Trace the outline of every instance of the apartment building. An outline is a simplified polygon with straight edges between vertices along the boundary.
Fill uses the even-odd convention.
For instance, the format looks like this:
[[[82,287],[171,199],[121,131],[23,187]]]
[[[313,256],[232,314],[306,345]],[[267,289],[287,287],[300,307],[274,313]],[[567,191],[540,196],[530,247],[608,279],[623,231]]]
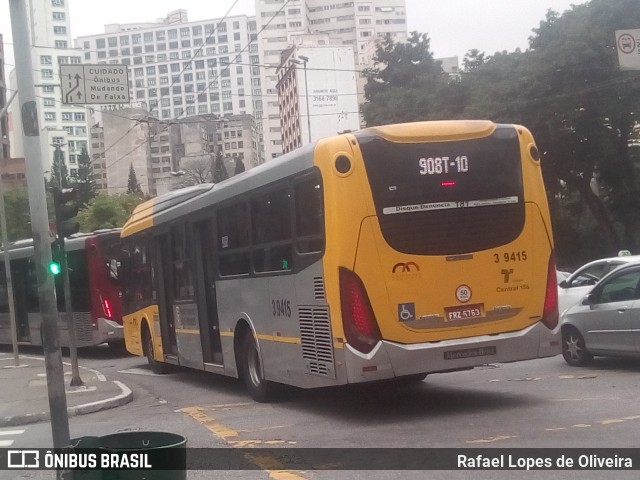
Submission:
[[[277,85],[278,81],[277,69],[281,62],[281,53],[293,43],[292,37],[306,33],[324,33],[353,48],[355,65],[359,66],[360,50],[366,50],[372,39],[390,37],[399,42],[405,41],[407,36],[405,0],[356,0],[348,2],[342,2],[334,0],[292,0],[285,4],[285,0],[256,0],[256,20],[259,33],[258,51],[263,64],[260,88],[265,101],[261,128],[264,136],[265,154],[267,159],[276,157],[283,152]],[[324,65],[315,65],[308,61],[307,70],[324,68]]]
[[[129,65],[131,99],[137,102],[146,102],[150,115],[164,121],[200,115],[213,114],[217,116],[242,115],[262,116],[262,98],[254,93],[254,86],[260,83],[260,73],[255,18],[244,15],[190,22],[186,10],[178,10],[168,14],[162,21],[149,23],[105,25],[105,33],[75,38],[75,45],[83,51],[83,63]]]
[[[72,48],[70,25],[69,5],[67,0],[27,0],[28,6],[30,36],[32,45],[32,62],[38,107],[39,122],[41,129],[40,136],[44,170],[49,172],[56,145],[60,145],[70,175],[77,173],[77,162],[83,148],[87,148],[88,132],[86,108],[61,104],[59,69],[61,64],[80,64],[82,60],[82,53]],[[13,157],[24,157],[24,151],[22,135],[20,129],[13,128],[10,134]],[[14,101],[10,108],[12,125],[20,125],[21,117],[18,101]],[[16,73],[14,69],[10,75],[11,86],[17,85]]]
[[[281,65],[277,71],[278,81],[277,86],[280,109],[283,154],[319,139],[347,131],[357,130],[360,125],[357,92],[357,74],[355,70],[353,46],[339,44],[331,45],[327,34],[320,35],[304,35],[293,38],[294,45],[283,52]],[[307,64],[324,65],[322,70],[307,70]]]

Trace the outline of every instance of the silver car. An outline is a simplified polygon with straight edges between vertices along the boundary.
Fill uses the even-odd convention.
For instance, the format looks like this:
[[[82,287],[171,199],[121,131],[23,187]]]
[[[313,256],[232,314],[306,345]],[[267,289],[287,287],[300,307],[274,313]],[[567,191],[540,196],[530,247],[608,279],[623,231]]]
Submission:
[[[634,261],[621,266],[608,274],[580,301],[565,312],[561,318],[562,346],[563,357],[568,364],[575,366],[585,365],[595,356],[640,356],[640,261]]]
[[[607,274],[616,268],[622,265],[633,262],[640,261],[640,255],[622,256],[599,259],[588,263],[579,268],[566,279],[558,283],[558,301],[559,313],[562,315],[565,310],[579,302],[586,294],[590,292],[594,285]]]

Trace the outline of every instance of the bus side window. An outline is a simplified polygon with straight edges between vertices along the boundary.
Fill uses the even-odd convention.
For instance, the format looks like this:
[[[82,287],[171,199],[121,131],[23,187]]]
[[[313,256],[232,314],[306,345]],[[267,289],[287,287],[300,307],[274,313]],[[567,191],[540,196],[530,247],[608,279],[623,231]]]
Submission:
[[[246,203],[243,201],[219,209],[217,213],[217,246],[219,266],[219,271],[221,276],[227,276],[248,274],[250,272],[249,249],[249,235],[248,208]]]
[[[292,270],[292,238],[291,191],[286,183],[280,189],[256,195],[251,198],[252,240],[252,252],[254,272],[271,272]]]
[[[313,253],[322,251],[324,247],[324,223],[323,194],[321,182],[316,173],[314,175],[294,184],[295,204],[296,246],[298,253]]]

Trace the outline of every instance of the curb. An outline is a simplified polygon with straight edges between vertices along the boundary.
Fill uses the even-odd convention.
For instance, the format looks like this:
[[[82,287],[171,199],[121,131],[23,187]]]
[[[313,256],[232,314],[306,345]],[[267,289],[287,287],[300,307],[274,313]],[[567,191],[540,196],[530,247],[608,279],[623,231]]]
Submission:
[[[69,417],[78,416],[118,407],[130,403],[133,399],[133,392],[123,383],[114,379],[113,383],[120,387],[121,393],[113,397],[102,400],[67,408],[67,413]],[[0,418],[0,428],[18,426],[50,421],[50,412],[41,412],[39,413],[31,413]]]

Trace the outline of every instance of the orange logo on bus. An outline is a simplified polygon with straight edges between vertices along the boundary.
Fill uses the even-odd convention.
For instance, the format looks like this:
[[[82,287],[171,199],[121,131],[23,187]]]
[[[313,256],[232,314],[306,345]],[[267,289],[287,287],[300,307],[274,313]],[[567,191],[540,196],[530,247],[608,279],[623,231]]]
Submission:
[[[409,262],[405,263],[398,263],[393,267],[392,272],[393,273],[398,273],[398,269],[400,269],[400,272],[404,273],[413,271],[412,269],[413,267],[416,271],[420,271],[420,269],[418,265],[414,262]]]

